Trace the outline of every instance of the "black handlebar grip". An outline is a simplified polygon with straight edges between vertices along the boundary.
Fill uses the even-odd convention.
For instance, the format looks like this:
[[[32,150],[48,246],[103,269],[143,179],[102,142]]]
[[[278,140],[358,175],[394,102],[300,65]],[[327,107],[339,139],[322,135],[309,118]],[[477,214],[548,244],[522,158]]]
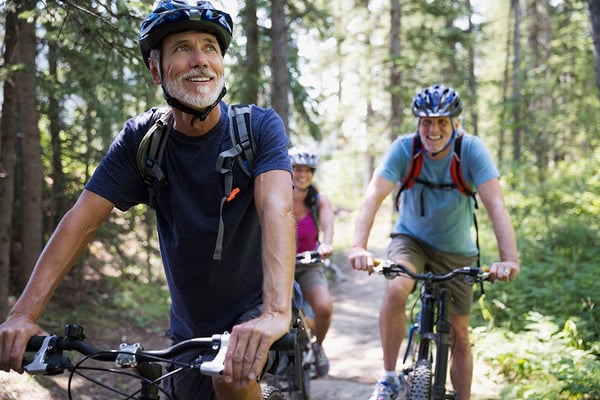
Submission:
[[[26,347],[26,351],[29,352],[34,352],[38,351],[41,347],[46,336],[34,336],[29,339],[29,340]]]
[[[271,350],[280,351],[285,351],[294,350],[295,346],[297,342],[296,333],[294,332],[289,332],[276,341],[271,345]]]

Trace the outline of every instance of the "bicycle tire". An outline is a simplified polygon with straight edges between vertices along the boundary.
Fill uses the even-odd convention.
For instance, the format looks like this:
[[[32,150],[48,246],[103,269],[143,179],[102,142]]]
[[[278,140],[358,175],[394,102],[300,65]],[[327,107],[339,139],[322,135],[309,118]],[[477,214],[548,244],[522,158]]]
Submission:
[[[409,400],[431,400],[432,370],[432,363],[428,360],[422,359],[417,361],[414,369],[410,374],[410,387]]]
[[[263,387],[262,388],[261,390],[262,394],[262,400],[285,400],[285,397],[277,387],[267,385]]]

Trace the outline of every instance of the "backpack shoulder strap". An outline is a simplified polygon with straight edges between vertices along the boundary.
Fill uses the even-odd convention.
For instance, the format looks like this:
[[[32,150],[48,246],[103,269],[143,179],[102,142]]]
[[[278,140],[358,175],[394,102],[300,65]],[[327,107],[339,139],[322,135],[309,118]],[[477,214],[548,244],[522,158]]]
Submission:
[[[476,196],[476,190],[473,190],[465,181],[462,173],[461,162],[461,154],[463,135],[459,135],[455,140],[454,153],[451,164],[451,176],[453,181],[460,193],[473,199],[474,203],[473,224],[475,229],[477,253],[477,266],[480,267],[481,259],[477,216],[475,211],[478,209],[478,204]]]
[[[459,191],[461,193],[466,196],[470,196],[474,197],[476,193],[465,181],[462,173],[461,162],[461,152],[463,135],[459,135],[455,140],[454,149],[454,154],[452,160],[450,169],[452,180],[456,185],[456,187]]]
[[[233,187],[233,167],[236,162],[249,179],[253,179],[254,158],[255,152],[255,146],[253,138],[251,119],[252,105],[230,105],[228,111],[230,122],[230,135],[232,143],[232,148],[224,151],[218,155],[215,167],[216,172],[224,175],[224,195],[221,201],[219,225],[214,253],[213,254],[213,260],[220,260],[221,257],[224,233],[223,209],[226,202],[233,200],[239,189]]]
[[[423,156],[421,151],[422,145],[418,132],[414,134],[413,140],[411,156],[411,161],[407,175],[404,178],[395,198],[395,205],[396,209],[398,209],[400,196],[403,191],[412,187],[417,180],[421,172],[423,163]]]
[[[318,205],[320,194],[321,193],[317,192],[312,196],[311,203],[311,214],[318,231],[320,230],[319,221],[319,210]]]
[[[148,188],[150,200],[150,206],[154,208],[155,183],[166,184],[166,176],[160,166],[162,158],[166,145],[170,130],[173,124],[173,118],[171,110],[166,108],[159,108],[154,113],[151,120],[151,127],[144,136],[139,144],[136,156],[137,167],[142,177]]]

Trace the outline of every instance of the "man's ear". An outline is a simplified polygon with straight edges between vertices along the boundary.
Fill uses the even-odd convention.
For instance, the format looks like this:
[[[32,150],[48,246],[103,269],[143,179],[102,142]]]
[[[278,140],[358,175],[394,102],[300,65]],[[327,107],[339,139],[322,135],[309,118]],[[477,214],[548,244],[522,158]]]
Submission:
[[[461,124],[461,118],[459,117],[455,117],[453,121],[454,125],[454,129],[457,130],[458,130]]]
[[[158,85],[162,84],[162,79],[158,61],[157,59],[150,57],[148,60],[150,72],[154,83]]]

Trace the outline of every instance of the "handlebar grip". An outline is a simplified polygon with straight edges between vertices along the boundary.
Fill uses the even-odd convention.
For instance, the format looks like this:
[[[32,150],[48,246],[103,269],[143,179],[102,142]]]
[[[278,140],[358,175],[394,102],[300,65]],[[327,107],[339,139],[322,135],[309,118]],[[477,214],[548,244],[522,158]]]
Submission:
[[[286,351],[294,349],[297,341],[296,334],[295,332],[289,332],[276,341],[271,345],[271,350],[280,351]]]
[[[41,347],[46,336],[34,336],[29,339],[29,340],[26,347],[26,352],[34,352],[38,351]]]

